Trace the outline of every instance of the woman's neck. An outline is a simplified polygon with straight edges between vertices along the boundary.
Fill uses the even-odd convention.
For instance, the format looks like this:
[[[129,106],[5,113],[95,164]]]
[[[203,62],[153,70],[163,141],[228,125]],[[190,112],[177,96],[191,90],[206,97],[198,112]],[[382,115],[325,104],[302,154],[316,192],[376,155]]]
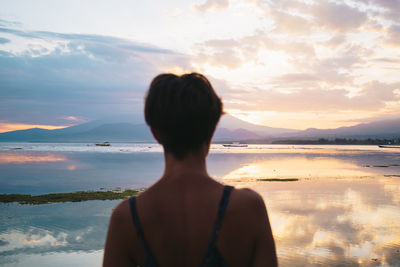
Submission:
[[[198,152],[200,153],[190,153],[182,159],[178,159],[169,153],[165,153],[165,168],[164,172],[163,179],[167,179],[169,180],[174,179],[178,179],[181,177],[185,177],[185,179],[190,179],[190,177],[208,176],[206,165],[206,153]]]

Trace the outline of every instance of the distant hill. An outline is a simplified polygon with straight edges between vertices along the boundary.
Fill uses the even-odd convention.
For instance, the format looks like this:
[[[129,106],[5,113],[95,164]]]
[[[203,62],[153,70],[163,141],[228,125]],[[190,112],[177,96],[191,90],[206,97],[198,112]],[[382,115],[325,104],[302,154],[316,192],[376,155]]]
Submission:
[[[112,142],[133,142],[137,141],[142,142],[152,142],[153,138],[147,126],[143,124],[136,125],[127,123],[118,123],[97,125],[89,123],[89,125],[85,124],[56,130],[48,130],[35,128],[31,129],[0,133],[0,141],[11,142],[103,142],[107,141]]]
[[[246,131],[251,132],[255,136],[261,137],[281,135],[282,134],[296,133],[300,131],[298,130],[289,129],[283,128],[276,128],[265,126],[253,124],[239,119],[229,114],[222,115],[222,117],[218,127],[227,129],[231,131],[238,130],[240,129]]]
[[[124,122],[118,122],[122,119],[115,118],[110,119],[103,119],[61,129],[52,130],[48,130],[36,128],[31,129],[0,133],[0,141],[7,142],[106,142],[155,142],[147,125],[142,123],[137,124]],[[222,118],[214,136],[214,141],[231,141],[253,139],[261,139],[270,136],[283,133],[291,133],[296,132],[295,130],[275,128],[251,124],[236,118],[226,113]],[[123,118],[125,121],[129,118]]]
[[[399,119],[387,120],[378,121],[369,123],[364,123],[353,126],[336,128],[337,129],[318,129],[312,128],[302,131],[294,133],[284,134],[279,137],[284,138],[326,138],[354,138],[358,139],[375,138],[400,138],[400,117]]]
[[[214,134],[213,139],[214,142],[224,141],[237,140],[244,140],[257,139],[261,139],[265,136],[261,136],[253,132],[243,129],[230,130],[226,128],[224,128],[218,127]]]
[[[269,143],[274,140],[287,139],[293,140],[327,138],[355,138],[359,139],[374,138],[400,138],[400,119],[372,122],[349,127],[342,127],[335,129],[309,129],[302,131],[290,129],[278,128],[257,125],[246,122],[226,114],[222,118],[215,133],[213,141],[218,142],[243,141],[265,143]],[[49,130],[37,128],[0,133],[0,142],[106,142],[155,142],[147,125],[143,123],[138,124],[103,120],[94,121],[75,126],[53,130]]]

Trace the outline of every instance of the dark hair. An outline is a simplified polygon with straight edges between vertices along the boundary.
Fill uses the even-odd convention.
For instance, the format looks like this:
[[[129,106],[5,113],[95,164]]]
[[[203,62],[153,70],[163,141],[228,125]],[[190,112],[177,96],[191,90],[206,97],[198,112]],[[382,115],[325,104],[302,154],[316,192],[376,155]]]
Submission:
[[[178,159],[182,159],[190,152],[200,149],[201,145],[210,140],[222,113],[222,102],[215,92],[212,86],[206,77],[198,73],[191,73],[179,76],[172,74],[161,74],[155,77],[152,81],[145,100],[145,119],[147,123],[155,132],[165,151],[172,154]]]

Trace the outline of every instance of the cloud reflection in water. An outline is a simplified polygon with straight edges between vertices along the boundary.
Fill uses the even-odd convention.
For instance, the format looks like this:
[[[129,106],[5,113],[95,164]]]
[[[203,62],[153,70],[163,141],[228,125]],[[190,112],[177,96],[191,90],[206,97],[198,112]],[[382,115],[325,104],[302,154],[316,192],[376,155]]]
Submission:
[[[52,153],[27,153],[25,152],[23,153],[7,152],[4,152],[0,153],[0,164],[21,164],[25,163],[46,162],[60,162],[65,161],[67,160],[66,156],[62,154]]]
[[[76,259],[82,259],[82,262],[88,261],[87,257],[91,257],[90,265],[94,266],[92,262],[101,262],[102,253],[97,252],[103,249],[109,217],[113,207],[120,201],[87,201],[89,202],[67,203],[60,203],[44,205],[20,205],[15,203],[9,204],[0,204],[1,211],[0,218],[0,266],[26,266],[27,263],[26,258],[32,258],[35,264],[29,266],[50,266],[51,259],[51,255],[61,255],[66,261],[53,266],[89,266],[87,265],[74,265],[73,262],[80,262]],[[97,258],[92,258],[94,251]]]
[[[363,169],[359,166],[351,162],[335,158],[323,157],[314,157],[310,158],[304,157],[292,157],[290,158],[273,158],[256,162],[253,162],[230,172],[223,177],[223,179],[238,179],[242,180],[249,179],[276,178],[315,178],[328,177],[343,178],[357,176],[369,176],[374,173],[369,172],[366,168]]]
[[[211,176],[239,187],[250,187],[262,195],[267,205],[277,245],[280,266],[400,266],[400,180],[396,175],[400,175],[399,154],[371,151],[337,150],[331,154],[332,149],[277,149],[274,145],[273,149],[264,149],[269,153],[237,153],[211,152],[208,161]],[[91,201],[80,203],[61,203],[38,206],[11,204],[0,204],[0,266],[24,266],[31,262],[46,262],[50,266],[77,266],[78,259],[86,266],[101,262],[101,251],[103,247],[110,213],[118,201]],[[162,172],[163,158],[161,153],[91,153],[34,151],[27,154],[16,152],[3,152],[18,156],[35,153],[37,159],[57,159],[53,161],[29,161],[18,163],[14,159],[0,165],[2,188],[6,193],[23,191],[45,193],[57,190],[66,191],[85,190],[93,188],[119,186],[124,188],[146,186],[159,177]],[[256,182],[261,178],[300,178],[294,182]],[[58,259],[63,259],[63,265],[55,264]]]
[[[232,182],[236,181],[237,187],[249,187],[260,193],[263,197],[267,206],[278,249],[278,254],[281,266],[312,266],[331,266],[335,265],[366,266],[400,266],[400,179],[391,178],[376,173],[374,169],[366,168],[354,163],[335,158],[316,158],[295,157],[288,159],[269,159],[246,164],[222,177],[227,181]],[[283,178],[293,176],[301,179],[297,182],[255,182],[254,178]]]

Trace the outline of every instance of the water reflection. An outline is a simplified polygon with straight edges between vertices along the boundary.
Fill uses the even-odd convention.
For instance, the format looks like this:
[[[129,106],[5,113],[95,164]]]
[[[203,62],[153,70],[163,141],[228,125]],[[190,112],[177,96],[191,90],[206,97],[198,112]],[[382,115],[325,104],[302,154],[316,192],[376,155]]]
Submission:
[[[226,154],[231,153],[241,153],[245,154],[250,153],[255,154],[253,153],[271,154],[275,153],[296,154],[313,154],[317,153],[327,155],[359,154],[362,153],[398,153],[400,152],[400,148],[381,148],[375,145],[282,145],[260,144],[249,144],[248,147],[225,147],[219,144],[213,144],[211,147],[211,152],[222,153]]]
[[[238,179],[242,180],[270,178],[307,178],[336,177],[334,178],[360,176],[369,176],[374,173],[351,162],[335,158],[330,158],[316,157],[312,158],[300,157],[294,157],[290,158],[273,158],[266,160],[251,163],[234,170],[223,176],[223,179]]]
[[[331,148],[294,149],[275,146],[271,148],[261,148],[267,153],[242,153],[218,151],[210,154],[207,164],[211,175],[225,182],[241,187],[250,187],[262,195],[267,205],[277,245],[280,266],[400,266],[400,154],[377,151],[352,150],[347,147],[345,152]],[[90,201],[81,203],[60,203],[40,206],[11,204],[0,204],[0,266],[99,266],[110,213],[118,201]],[[0,192],[5,193],[35,193],[66,192],[110,187],[135,188],[148,186],[161,175],[163,168],[163,157],[160,152],[110,153],[78,152],[9,151],[0,153]],[[256,182],[263,178],[300,178],[294,182]]]
[[[3,160],[0,164],[0,193],[8,193],[41,194],[59,192],[68,192],[84,190],[98,190],[101,188],[113,188],[117,187],[128,188],[141,188],[149,185],[158,179],[162,173],[163,167],[163,157],[161,153],[106,153],[84,152],[34,152],[17,151],[13,152],[0,152],[0,156]]]
[[[65,161],[67,160],[65,155],[61,154],[51,153],[29,153],[25,152],[23,153],[3,152],[1,153],[0,154],[0,164],[21,164],[25,163],[46,162],[56,162]]]
[[[400,173],[398,155],[394,154],[389,157],[377,157],[373,154],[367,155],[354,154],[346,157],[335,154],[329,157],[319,154],[317,155],[269,155],[263,158],[257,157],[252,161],[244,162],[237,168],[221,176],[225,182],[232,183],[239,187],[250,187],[262,195],[267,205],[273,230],[277,244],[280,266],[400,266],[400,181],[397,177]],[[266,178],[300,178],[298,182],[260,182],[256,180]]]
[[[109,217],[113,208],[119,201],[88,201],[90,202],[72,203],[61,203],[45,205],[36,205],[0,204],[1,213],[0,218],[0,266],[27,266],[26,258],[31,258],[34,262],[31,266],[99,266],[101,262],[102,253],[100,252],[103,248]],[[52,265],[51,255],[62,255],[65,260],[59,264]],[[94,252],[98,258],[92,258],[88,265],[83,263],[88,261],[87,259],[80,262],[75,259],[93,255]],[[93,265],[93,260],[99,264]]]
[[[339,181],[333,179],[315,180],[311,181],[305,180],[299,182],[287,183],[281,182],[275,183],[255,182],[239,185],[249,187],[261,193],[268,207],[271,222],[277,244],[279,259],[282,266],[308,266],[318,265],[323,266],[400,266],[400,202],[398,196],[400,192],[400,180],[389,179],[382,177],[361,178],[348,179]]]

